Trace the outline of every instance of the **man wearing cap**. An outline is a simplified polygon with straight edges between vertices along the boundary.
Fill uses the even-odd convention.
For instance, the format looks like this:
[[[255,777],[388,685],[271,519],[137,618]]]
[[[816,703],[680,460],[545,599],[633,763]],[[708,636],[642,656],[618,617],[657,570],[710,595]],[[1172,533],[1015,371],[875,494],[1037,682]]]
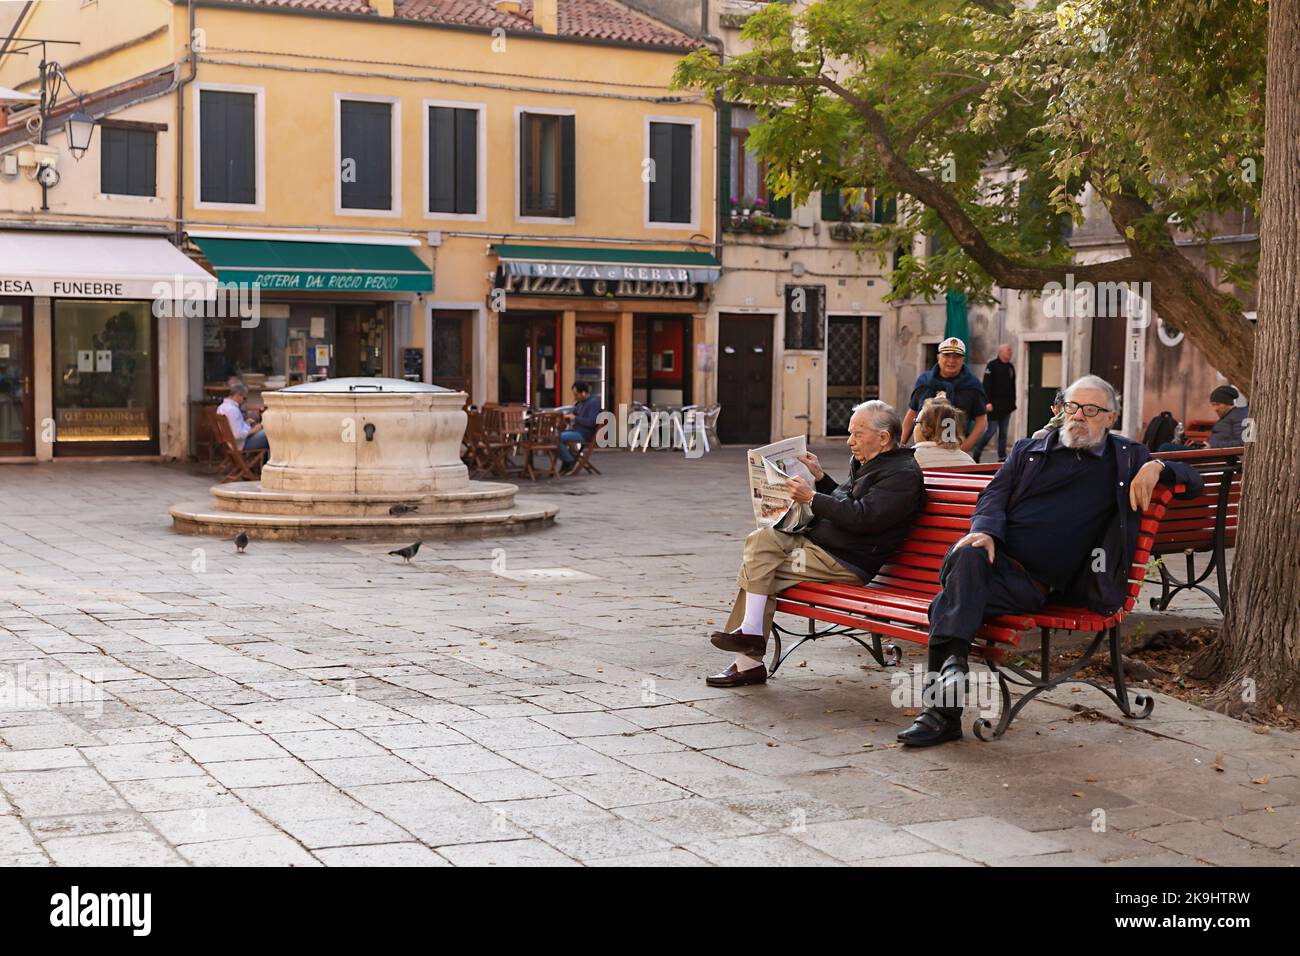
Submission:
[[[1247,406],[1237,406],[1235,403],[1240,394],[1237,389],[1229,385],[1222,385],[1215,388],[1210,394],[1210,403],[1218,418],[1211,430],[1205,446],[1198,442],[1168,442],[1161,446],[1160,451],[1190,450],[1204,447],[1215,448],[1241,447],[1243,443],[1243,430],[1249,414]]]
[[[966,344],[958,337],[949,337],[939,345],[937,364],[917,377],[909,402],[909,407],[903,423],[903,442],[910,441],[915,420],[925,401],[941,392],[946,394],[950,403],[964,411],[970,430],[961,443],[962,450],[969,453],[982,436],[987,423],[987,398],[981,383],[965,366]]]

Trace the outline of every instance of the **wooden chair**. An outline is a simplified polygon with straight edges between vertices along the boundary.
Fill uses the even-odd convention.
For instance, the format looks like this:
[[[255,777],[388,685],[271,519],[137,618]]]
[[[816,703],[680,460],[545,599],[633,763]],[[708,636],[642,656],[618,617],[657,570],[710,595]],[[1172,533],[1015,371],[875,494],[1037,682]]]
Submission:
[[[508,477],[512,471],[522,472],[523,468],[516,465],[513,460],[526,436],[525,406],[519,405],[492,405],[484,405],[483,446],[490,470],[498,477]]]
[[[492,456],[487,446],[485,428],[485,418],[482,411],[467,411],[467,425],[462,441],[463,448],[461,458],[474,476],[491,472]]]
[[[594,437],[592,440],[579,443],[569,442],[569,448],[573,453],[575,444],[578,446],[575,453],[576,467],[568,473],[569,477],[575,476],[584,471],[599,475],[601,473],[591,461],[591,456],[596,446],[596,441]]]
[[[229,421],[224,416],[216,415],[214,423],[218,442],[221,446],[224,456],[224,462],[222,482],[241,480],[254,481],[258,480],[261,468],[267,456],[268,449],[254,449],[242,450],[237,447]]]
[[[540,452],[549,456],[550,465],[548,477],[556,478],[561,460],[560,455],[560,436],[565,424],[565,416],[557,413],[538,413],[529,420],[527,434],[523,445],[524,463],[525,471],[531,479],[536,480],[537,475],[534,465],[534,455]]]

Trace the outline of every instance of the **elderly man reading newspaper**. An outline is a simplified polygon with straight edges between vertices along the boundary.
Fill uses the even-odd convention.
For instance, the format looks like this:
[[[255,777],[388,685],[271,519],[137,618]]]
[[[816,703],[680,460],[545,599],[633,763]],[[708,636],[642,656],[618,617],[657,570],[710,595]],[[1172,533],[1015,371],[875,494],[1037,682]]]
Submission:
[[[725,629],[711,634],[711,644],[737,656],[723,672],[705,678],[710,686],[735,687],[766,682],[768,672],[762,661],[775,610],[770,596],[800,581],[867,583],[906,536],[914,519],[924,505],[923,477],[910,448],[900,448],[901,422],[891,406],[878,400],[856,406],[850,420],[848,442],[852,457],[848,479],[837,485],[822,469],[817,457],[806,452],[798,457],[815,482],[815,488],[800,476],[787,479],[791,500],[807,509],[755,508],[761,526],[747,537],[738,582],[740,590]],[[764,517],[780,519],[764,525]]]

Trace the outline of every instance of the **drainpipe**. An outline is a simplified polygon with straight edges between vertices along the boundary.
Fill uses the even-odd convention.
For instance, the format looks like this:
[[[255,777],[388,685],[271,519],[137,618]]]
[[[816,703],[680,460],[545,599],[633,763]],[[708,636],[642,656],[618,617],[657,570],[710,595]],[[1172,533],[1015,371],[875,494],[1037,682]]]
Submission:
[[[176,86],[177,105],[176,156],[176,174],[175,244],[179,249],[183,240],[185,181],[184,149],[185,137],[185,88],[196,79],[197,69],[197,54],[193,46],[196,20],[195,0],[187,0],[189,33],[187,40],[189,67],[189,75],[180,79]]]

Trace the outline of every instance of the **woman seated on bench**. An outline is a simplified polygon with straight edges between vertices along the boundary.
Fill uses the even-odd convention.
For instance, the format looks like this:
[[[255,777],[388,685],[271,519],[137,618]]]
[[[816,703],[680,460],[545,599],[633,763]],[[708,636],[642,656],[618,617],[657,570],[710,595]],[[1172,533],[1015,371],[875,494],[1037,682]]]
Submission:
[[[740,590],[725,628],[710,635],[713,646],[738,654],[725,671],[705,678],[709,686],[732,687],[763,683],[768,679],[763,657],[776,606],[769,596],[802,581],[868,583],[905,537],[925,502],[924,479],[910,448],[899,447],[902,425],[892,406],[877,400],[858,405],[851,416],[847,441],[852,455],[848,480],[838,485],[824,473],[815,454],[800,457],[816,481],[816,490],[797,477],[790,484],[795,502],[810,503],[814,521],[801,533],[788,533],[764,526],[748,534],[738,581]]]

